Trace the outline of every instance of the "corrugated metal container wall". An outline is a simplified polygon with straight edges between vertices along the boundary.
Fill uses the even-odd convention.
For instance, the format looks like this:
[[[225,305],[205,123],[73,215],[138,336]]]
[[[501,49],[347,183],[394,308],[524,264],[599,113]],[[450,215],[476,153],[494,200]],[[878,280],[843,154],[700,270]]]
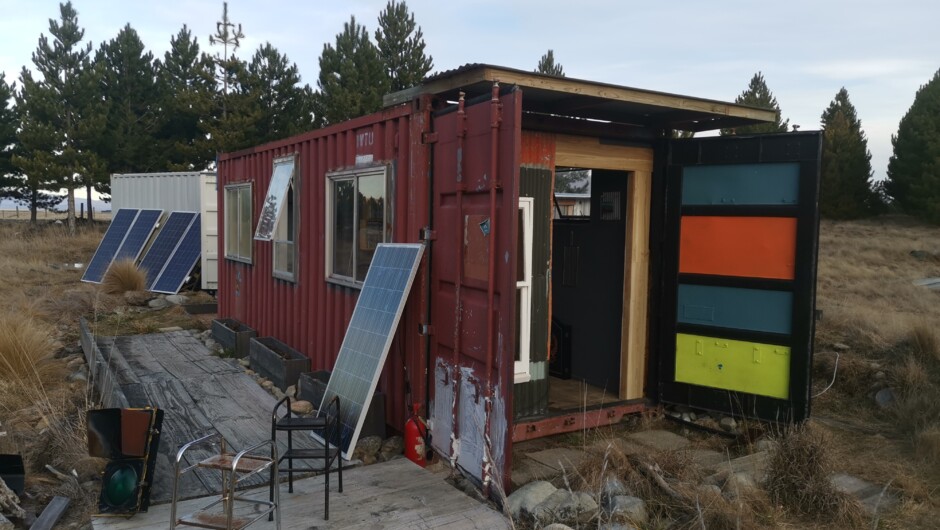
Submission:
[[[197,172],[175,173],[115,174],[111,177],[112,212],[122,208],[159,208],[169,211],[175,210],[201,212],[200,199],[202,195],[201,178],[204,174]]]
[[[298,232],[295,247],[298,254],[296,283],[273,278],[272,243],[252,240],[252,265],[223,258],[226,238],[224,223],[219,222],[219,316],[236,319],[256,329],[259,336],[273,336],[309,356],[312,370],[332,369],[360,290],[325,281],[325,173],[355,167],[357,160],[372,154],[373,163],[387,162],[392,165],[392,238],[394,242],[417,242],[421,228],[428,224],[427,151],[419,141],[428,121],[426,110],[411,115],[411,105],[403,105],[374,114],[280,141],[221,156],[219,163],[219,219],[225,219],[224,189],[226,185],[252,181],[252,231],[257,224],[272,173],[274,158],[293,153],[297,155],[295,182],[300,196]],[[425,307],[426,265],[421,266],[379,384],[379,390],[386,392],[386,417],[388,424],[400,431],[407,417],[406,401],[424,401],[425,345],[418,332]],[[410,378],[413,395],[409,393],[406,378]]]

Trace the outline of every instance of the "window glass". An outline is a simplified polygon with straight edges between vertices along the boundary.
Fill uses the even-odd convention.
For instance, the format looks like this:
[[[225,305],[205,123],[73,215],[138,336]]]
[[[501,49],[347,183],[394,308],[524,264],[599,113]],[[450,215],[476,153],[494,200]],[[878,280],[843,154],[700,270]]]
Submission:
[[[241,256],[251,260],[252,236],[252,195],[250,186],[246,186],[239,189],[239,194],[238,203],[240,204],[238,225],[239,253]]]
[[[357,282],[364,280],[376,248],[378,244],[384,241],[385,217],[385,178],[384,174],[359,177],[358,182],[358,217],[357,221],[358,237],[358,249],[356,277]]]
[[[353,249],[354,227],[353,217],[355,204],[353,198],[355,191],[355,182],[350,179],[335,182],[333,188],[333,217],[332,221],[333,227],[332,249],[333,257],[332,270],[333,274],[348,277],[353,277]]]
[[[389,180],[387,167],[382,166],[339,172],[328,175],[327,188],[327,234],[328,238],[326,262],[328,279],[344,284],[357,285],[365,279],[377,246],[381,243],[390,241]]]
[[[282,214],[284,202],[294,171],[294,156],[275,160],[272,175],[254,237],[260,240],[271,240],[274,232]]]
[[[226,186],[224,194],[225,250],[225,257],[250,263],[252,258],[251,235],[252,231],[251,218],[251,205],[252,189],[251,184],[238,184]]]
[[[285,197],[282,216],[277,225],[274,236],[274,276],[284,279],[294,280],[295,258],[295,251],[294,251],[296,236],[295,228],[296,224],[294,200],[295,194],[293,184],[288,189]]]

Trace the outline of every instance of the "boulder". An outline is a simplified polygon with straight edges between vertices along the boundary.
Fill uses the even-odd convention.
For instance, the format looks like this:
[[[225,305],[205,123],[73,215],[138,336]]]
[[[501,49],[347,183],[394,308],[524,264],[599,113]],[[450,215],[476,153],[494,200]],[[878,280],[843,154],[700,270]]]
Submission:
[[[645,501],[637,497],[625,495],[621,495],[613,498],[606,512],[610,519],[616,521],[627,521],[638,524],[643,525],[648,522],[648,514]]]
[[[262,388],[269,390],[273,388],[274,387],[274,383],[272,381],[268,380],[264,380],[261,384]]]
[[[222,349],[218,343],[214,339],[210,338],[205,340],[204,344],[205,344],[206,348],[212,352],[221,351]]]
[[[722,429],[726,431],[731,432],[735,431],[737,427],[737,421],[732,417],[728,416],[724,416],[719,420],[719,425]]]
[[[188,298],[183,295],[173,294],[175,295],[169,295],[164,298],[169,304],[176,305],[180,305],[184,304],[188,302]]]
[[[746,473],[729,473],[722,486],[722,495],[727,499],[732,500],[748,497],[757,492],[758,485],[750,475]]]
[[[605,511],[609,510],[613,498],[619,496],[628,495],[629,492],[623,482],[617,477],[613,475],[607,475],[602,485],[600,498],[601,504]]]
[[[167,308],[170,304],[165,299],[161,298],[155,298],[147,302],[147,306],[153,309],[157,310]]]
[[[382,446],[382,438],[378,436],[368,436],[358,440],[356,447],[356,451],[366,455],[376,456],[379,452]]]
[[[874,399],[877,405],[882,409],[887,408],[893,404],[895,400],[895,396],[893,390],[890,388],[884,388],[875,393]]]
[[[239,365],[245,368],[249,368],[250,364],[249,360],[246,358],[241,358],[237,360],[237,361]]]
[[[582,520],[589,520],[596,512],[598,507],[591,495],[585,492],[572,492],[566,489],[557,489],[531,510],[529,516],[537,525],[546,525],[556,521],[576,523]]]
[[[285,392],[285,395],[292,397],[292,398],[296,396],[296,385],[292,385],[288,386]]]
[[[396,435],[385,440],[382,444],[380,451],[381,454],[386,454],[390,457],[396,455],[403,454],[404,442],[402,437]]]
[[[518,489],[508,496],[506,506],[513,520],[522,520],[530,515],[533,509],[555,492],[556,488],[551,483],[544,481],[534,481]]]
[[[314,408],[312,403],[308,401],[303,400],[291,401],[291,411],[296,414],[305,415],[310,414],[314,412]]]

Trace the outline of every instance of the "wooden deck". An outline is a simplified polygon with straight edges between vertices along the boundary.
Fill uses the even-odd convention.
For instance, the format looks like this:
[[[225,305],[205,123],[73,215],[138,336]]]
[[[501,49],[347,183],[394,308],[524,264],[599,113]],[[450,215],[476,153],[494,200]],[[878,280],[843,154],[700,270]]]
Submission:
[[[216,357],[189,331],[121,337],[98,337],[96,353],[110,369],[107,374],[97,376],[100,381],[113,381],[101,392],[108,395],[109,406],[152,407],[163,409],[165,413],[150,501],[156,504],[169,502],[172,494],[175,455],[181,445],[213,432],[221,433],[228,447],[240,450],[270,439],[272,410],[276,402],[273,396],[259,386],[235,361]],[[199,469],[186,474],[180,484],[180,498],[200,497],[219,491],[221,474],[210,470]],[[218,448],[192,449],[188,454],[187,465],[217,453]],[[314,448],[316,442],[303,434],[294,436],[294,448]],[[243,483],[247,487],[263,484],[264,476],[254,476]],[[278,445],[281,451],[286,450],[286,441]]]
[[[295,482],[294,494],[289,494],[285,485],[281,485],[281,526],[283,530],[300,530],[333,528],[354,529],[432,529],[443,528],[466,529],[499,529],[510,528],[509,521],[501,514],[471,498],[445,482],[443,473],[433,473],[417,466],[405,459],[401,458],[384,463],[344,470],[344,493],[337,493],[335,475],[331,476],[330,521],[323,520],[323,477],[312,477]],[[151,506],[148,513],[139,514],[130,519],[106,518],[93,518],[93,527],[97,530],[165,530],[169,525],[169,505]],[[208,503],[210,499],[194,499],[180,503],[178,513],[182,516],[189,514]],[[274,523],[263,519],[248,527],[254,530],[271,530],[275,528]],[[261,488],[245,493],[249,497],[268,499],[268,488]]]

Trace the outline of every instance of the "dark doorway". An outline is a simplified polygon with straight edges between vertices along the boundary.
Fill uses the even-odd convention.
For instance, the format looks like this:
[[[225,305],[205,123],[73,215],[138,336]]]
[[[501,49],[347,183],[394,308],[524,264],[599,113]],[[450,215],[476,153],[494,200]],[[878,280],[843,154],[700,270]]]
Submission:
[[[582,175],[568,180],[577,182],[577,193],[556,191],[556,209],[552,235],[552,319],[570,330],[570,351],[557,351],[558,355],[568,355],[571,378],[581,380],[605,391],[606,395],[617,396],[620,382],[625,238],[626,201],[628,172],[594,169],[589,172],[589,185],[585,188]],[[589,201],[589,209],[576,205],[580,193],[582,203]],[[569,206],[562,210],[559,196],[563,197]],[[566,170],[559,168],[557,174],[564,175]]]

